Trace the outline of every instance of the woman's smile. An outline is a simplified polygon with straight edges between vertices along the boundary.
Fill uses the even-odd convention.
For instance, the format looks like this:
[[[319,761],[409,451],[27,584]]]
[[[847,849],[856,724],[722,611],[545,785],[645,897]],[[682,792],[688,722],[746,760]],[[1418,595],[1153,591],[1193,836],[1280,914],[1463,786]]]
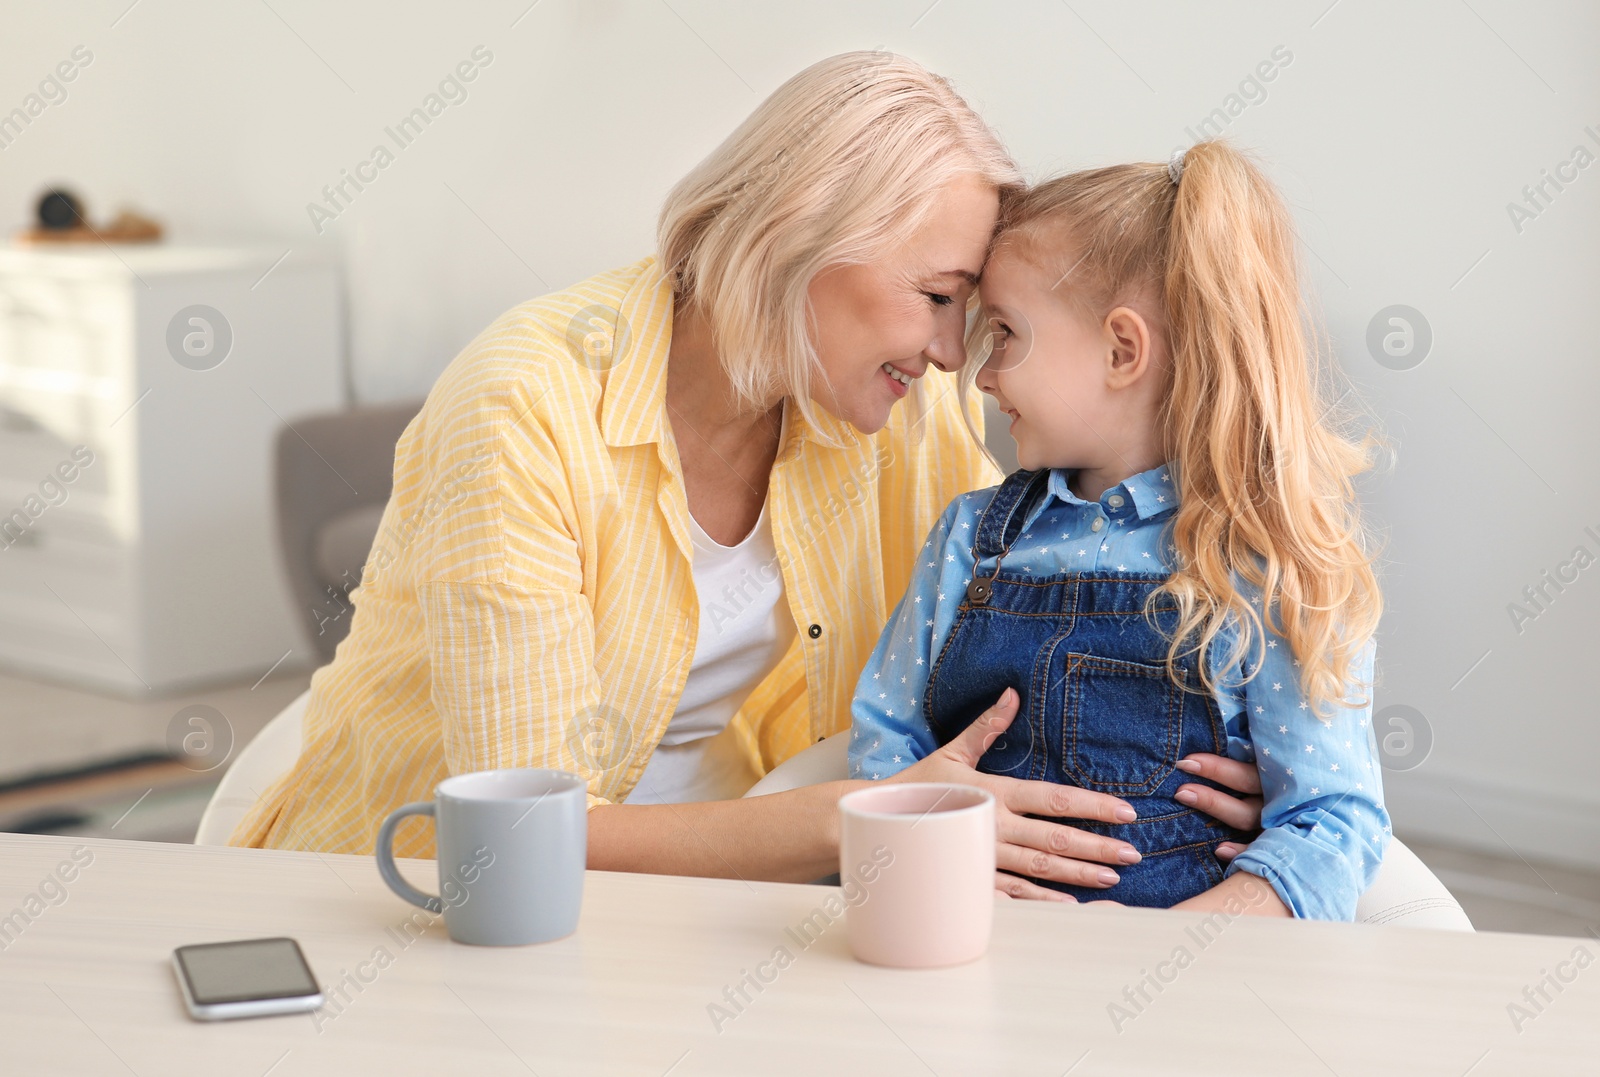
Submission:
[[[921,371],[915,374],[909,373],[902,368],[888,362],[883,362],[879,368],[888,381],[891,389],[897,399],[902,398],[906,395],[912,382],[921,376]]]

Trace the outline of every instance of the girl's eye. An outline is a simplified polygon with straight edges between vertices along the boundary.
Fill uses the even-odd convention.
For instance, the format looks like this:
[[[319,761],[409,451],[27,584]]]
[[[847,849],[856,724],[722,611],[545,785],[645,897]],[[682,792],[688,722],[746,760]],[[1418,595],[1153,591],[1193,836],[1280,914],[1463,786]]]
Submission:
[[[1014,335],[1008,326],[1004,322],[996,321],[993,324],[1001,336],[1002,340],[1010,337]]]
[[[938,306],[949,306],[953,301],[951,296],[939,293],[925,292],[924,294]]]

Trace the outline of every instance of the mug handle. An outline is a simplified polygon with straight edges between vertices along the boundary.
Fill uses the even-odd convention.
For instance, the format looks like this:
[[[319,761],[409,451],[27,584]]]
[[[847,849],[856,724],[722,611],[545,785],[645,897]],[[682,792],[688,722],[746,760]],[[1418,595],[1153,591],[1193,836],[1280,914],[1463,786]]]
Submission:
[[[407,901],[437,915],[445,911],[440,897],[425,893],[414,887],[401,876],[395,864],[392,846],[395,829],[404,818],[423,815],[434,818],[436,808],[434,800],[408,804],[394,810],[385,818],[378,833],[375,853],[378,870],[385,883],[398,895]]]

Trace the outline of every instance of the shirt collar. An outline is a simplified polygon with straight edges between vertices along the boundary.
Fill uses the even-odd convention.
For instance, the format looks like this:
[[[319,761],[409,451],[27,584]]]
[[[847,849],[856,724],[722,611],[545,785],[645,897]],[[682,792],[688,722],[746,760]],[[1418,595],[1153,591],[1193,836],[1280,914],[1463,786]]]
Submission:
[[[618,331],[622,352],[608,374],[601,403],[601,429],[606,443],[617,447],[664,441],[665,393],[667,367],[673,320],[673,291],[656,255],[651,255],[630,266],[637,274],[618,305]],[[788,441],[799,439],[850,446],[862,441],[862,434],[818,405],[811,408],[816,414],[816,423],[808,422],[797,407],[785,407],[790,426]]]
[[[1140,519],[1148,520],[1175,509],[1179,502],[1178,491],[1171,466],[1165,463],[1132,476],[1106,489],[1097,502],[1110,516],[1115,507],[1111,500],[1114,495],[1121,498],[1124,505],[1131,502],[1134,511]],[[1065,468],[1052,468],[1047,479],[1047,491],[1057,499],[1070,504],[1085,505],[1090,504],[1072,492],[1067,484],[1077,469]]]
[[[637,274],[618,305],[618,321],[615,336],[621,352],[606,378],[601,405],[601,431],[608,445],[617,447],[662,441],[667,361],[673,309],[671,288],[661,271],[658,259],[652,255],[635,264]]]

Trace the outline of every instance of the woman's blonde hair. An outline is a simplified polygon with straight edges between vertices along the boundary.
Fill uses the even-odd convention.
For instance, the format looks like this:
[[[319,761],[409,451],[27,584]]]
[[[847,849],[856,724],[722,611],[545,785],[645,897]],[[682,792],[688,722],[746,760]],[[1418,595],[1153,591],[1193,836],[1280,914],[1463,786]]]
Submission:
[[[1330,703],[1365,704],[1367,699],[1346,700],[1355,660],[1376,629],[1383,603],[1351,479],[1371,466],[1377,435],[1347,438],[1328,419],[1338,401],[1328,398],[1327,375],[1302,310],[1292,218],[1274,186],[1251,160],[1223,140],[1196,143],[1182,158],[1181,178],[1174,184],[1167,164],[1128,164],[1064,175],[1003,201],[997,249],[1012,249],[1060,284],[1062,294],[1098,321],[1116,305],[1143,296],[1157,305],[1173,378],[1158,420],[1167,438],[1180,504],[1164,540],[1175,548],[1177,569],[1151,597],[1178,610],[1167,666],[1174,676],[1180,653],[1206,654],[1227,624],[1239,626],[1223,660],[1225,668],[1253,653],[1258,671],[1264,650],[1261,618],[1277,613],[1273,629],[1286,639],[1301,667],[1300,688],[1319,718]],[[1245,580],[1259,595],[1259,606],[1239,591],[1235,578]],[[963,373],[970,380],[986,355],[974,354]],[[1207,662],[1198,662],[1205,690],[1214,689]],[[968,339],[981,354],[981,326]]]
[[[810,388],[822,373],[810,331],[807,288],[817,274],[836,265],[871,263],[916,229],[948,183],[960,175],[975,174],[1005,194],[1021,189],[1022,176],[997,138],[945,79],[907,58],[883,51],[856,51],[833,56],[809,66],[782,84],[719,146],[669,192],[658,223],[659,258],[682,304],[695,304],[709,322],[718,356],[738,395],[754,408],[778,395],[788,395],[814,425]]]

